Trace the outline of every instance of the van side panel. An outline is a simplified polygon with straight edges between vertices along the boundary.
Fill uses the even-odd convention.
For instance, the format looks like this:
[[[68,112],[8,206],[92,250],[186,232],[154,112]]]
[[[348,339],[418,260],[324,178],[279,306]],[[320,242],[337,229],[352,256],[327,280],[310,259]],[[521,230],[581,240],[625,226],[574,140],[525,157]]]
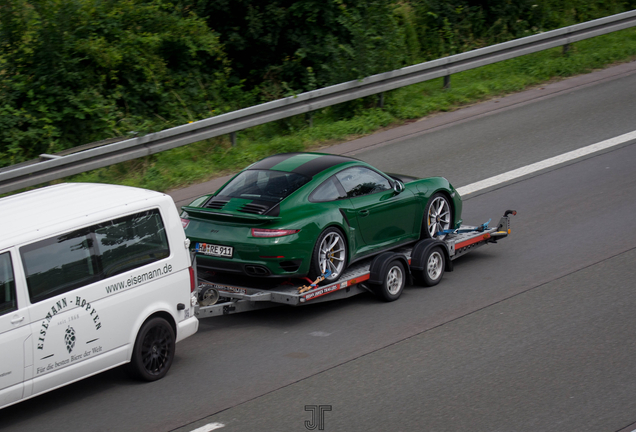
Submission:
[[[23,398],[24,383],[25,377],[25,367],[31,360],[25,360],[25,344],[31,335],[28,316],[26,309],[20,308],[25,302],[24,295],[18,298],[16,288],[15,266],[12,259],[16,252],[2,251],[0,255],[0,375],[0,407],[16,402]],[[17,288],[20,289],[18,280]]]
[[[0,345],[2,348],[0,351],[0,407],[19,401],[23,396],[24,382],[24,343],[30,336],[30,329],[28,325],[24,325],[16,328],[12,328],[11,321],[13,314],[0,316]]]
[[[148,316],[159,311],[170,313],[175,327],[186,318],[194,318],[190,314],[190,278],[185,246],[178,235],[172,236],[169,227],[166,232],[169,249],[165,258],[120,273],[115,275],[40,301],[30,306],[31,330],[35,336],[33,340],[34,366],[33,394],[37,394],[76,380],[86,375],[87,369],[83,363],[90,359],[90,364],[103,370],[130,360],[130,355],[139,328]],[[105,222],[99,225],[94,240],[98,247],[103,243],[102,256],[92,261],[86,251],[85,262],[80,266],[75,262],[67,269],[72,278],[94,264],[104,270],[112,267],[104,257],[110,246],[124,249],[119,255],[126,255],[126,249],[135,249],[136,245],[124,248],[116,238],[104,234],[101,228],[109,225]],[[83,234],[70,242],[71,247],[83,248],[91,234]],[[172,224],[171,217],[160,213],[165,224]],[[182,311],[177,310],[177,303],[182,303],[188,307]],[[129,260],[139,260],[139,254],[132,253]],[[163,247],[157,247],[158,256],[164,256]],[[65,234],[59,237],[65,240],[71,235]],[[183,232],[179,222],[177,234]],[[54,242],[56,248],[61,244],[59,240]],[[41,243],[48,248],[46,242]]]

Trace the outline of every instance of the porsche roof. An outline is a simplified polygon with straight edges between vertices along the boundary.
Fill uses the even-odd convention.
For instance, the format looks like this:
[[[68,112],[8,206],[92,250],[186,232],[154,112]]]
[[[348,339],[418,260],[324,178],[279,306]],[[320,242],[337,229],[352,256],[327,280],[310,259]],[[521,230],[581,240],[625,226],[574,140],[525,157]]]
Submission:
[[[331,167],[347,162],[357,162],[357,159],[344,156],[327,154],[313,153],[287,153],[285,154],[280,154],[268,157],[252,165],[247,169],[259,169],[292,172],[311,177]]]

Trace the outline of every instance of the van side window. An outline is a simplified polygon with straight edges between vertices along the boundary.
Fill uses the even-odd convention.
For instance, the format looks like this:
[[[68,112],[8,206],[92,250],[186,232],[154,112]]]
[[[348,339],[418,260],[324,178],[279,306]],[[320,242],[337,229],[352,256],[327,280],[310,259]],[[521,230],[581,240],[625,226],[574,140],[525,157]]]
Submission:
[[[14,277],[9,252],[0,254],[0,315],[3,315],[17,309]]]
[[[147,264],[168,257],[170,253],[164,226],[158,210],[151,210],[103,223],[37,242],[20,248],[31,303],[35,303],[54,296],[97,281]]]
[[[84,229],[41,241],[25,246],[20,249],[25,270],[31,302],[34,303],[59,294],[99,280],[99,270],[97,260],[94,254],[93,243],[89,230]]]
[[[97,248],[101,259],[104,277],[109,277],[169,256],[169,249],[165,230],[160,216],[157,211],[142,213],[98,225],[95,230]]]

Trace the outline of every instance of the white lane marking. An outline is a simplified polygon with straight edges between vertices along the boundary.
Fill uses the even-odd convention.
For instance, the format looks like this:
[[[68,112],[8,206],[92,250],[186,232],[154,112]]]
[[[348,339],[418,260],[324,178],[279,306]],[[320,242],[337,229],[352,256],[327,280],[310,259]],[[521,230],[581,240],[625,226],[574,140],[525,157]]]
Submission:
[[[190,432],[209,432],[216,429],[223,428],[225,425],[221,423],[212,423],[205,425],[196,429]]]
[[[511,180],[575,159],[636,139],[636,130],[628,133],[560,155],[504,173],[490,178],[473,183],[456,189],[462,197],[493,186],[495,186]]]
[[[317,337],[327,337],[331,335],[331,333],[324,332],[320,331],[317,331],[309,333],[309,335]]]

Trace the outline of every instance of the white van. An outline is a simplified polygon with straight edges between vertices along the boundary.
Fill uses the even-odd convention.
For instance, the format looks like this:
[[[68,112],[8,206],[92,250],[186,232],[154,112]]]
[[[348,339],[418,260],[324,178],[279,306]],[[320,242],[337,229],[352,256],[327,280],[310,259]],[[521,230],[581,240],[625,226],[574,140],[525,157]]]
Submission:
[[[176,343],[198,331],[198,321],[194,314],[193,294],[195,279],[186,239],[176,207],[169,196],[157,192],[122,186],[77,183],[56,185],[0,199],[0,408],[43,393],[125,363],[133,374],[150,381],[163,378],[172,363]]]

